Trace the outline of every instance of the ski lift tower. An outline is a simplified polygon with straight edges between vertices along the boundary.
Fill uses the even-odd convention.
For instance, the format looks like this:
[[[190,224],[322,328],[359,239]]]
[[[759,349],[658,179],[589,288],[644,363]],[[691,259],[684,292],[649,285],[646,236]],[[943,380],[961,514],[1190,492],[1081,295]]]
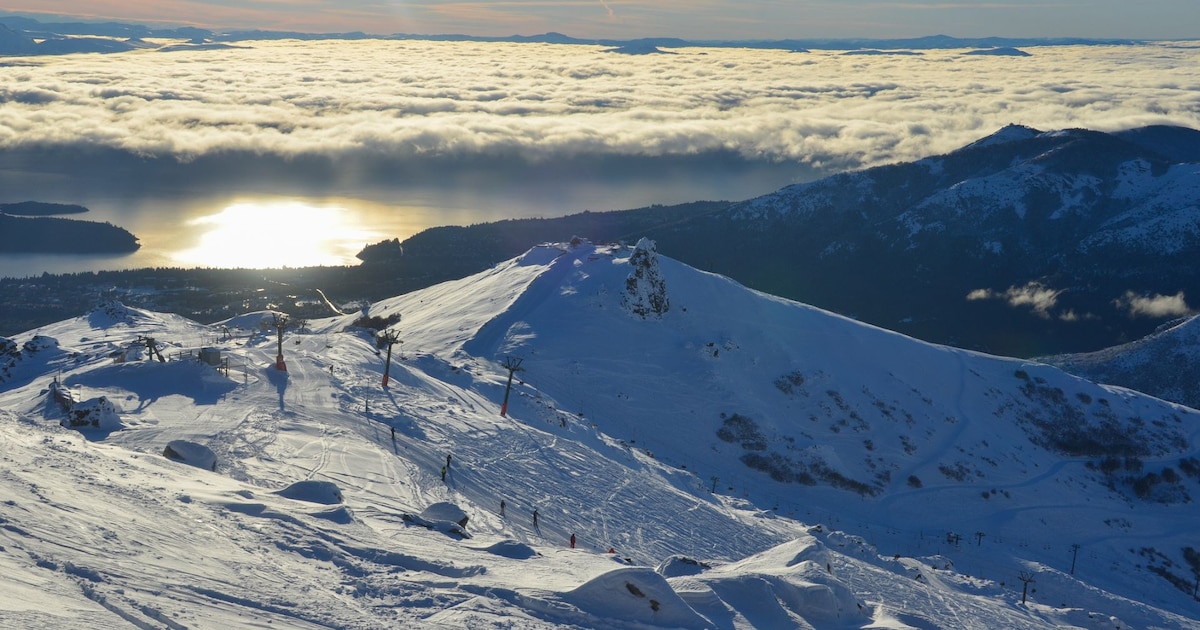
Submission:
[[[285,372],[287,371],[283,356],[283,337],[289,323],[289,316],[284,313],[272,313],[272,319],[271,326],[275,328],[277,333],[277,350],[276,369]]]
[[[500,415],[506,418],[509,396],[511,389],[514,373],[518,371],[523,371],[523,368],[521,367],[522,359],[510,356],[505,358],[504,366],[508,371],[508,378]]]
[[[399,331],[392,329],[387,329],[379,337],[379,342],[387,345],[387,350],[385,368],[382,381],[382,387],[387,388],[389,384],[390,367],[392,352],[392,348],[396,343],[400,342],[399,335]]]
[[[158,342],[152,337],[138,335],[137,342],[144,345],[148,351],[147,354],[151,357],[157,357],[158,360],[165,363],[165,360],[161,352],[158,348]]]

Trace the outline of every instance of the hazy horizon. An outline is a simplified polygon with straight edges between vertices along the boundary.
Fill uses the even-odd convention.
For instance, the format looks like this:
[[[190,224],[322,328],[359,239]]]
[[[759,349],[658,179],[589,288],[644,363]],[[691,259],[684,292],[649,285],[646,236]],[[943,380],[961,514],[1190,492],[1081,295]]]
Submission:
[[[759,0],[744,3],[725,0],[688,1],[608,0],[581,2],[422,0],[418,2],[381,2],[377,0],[349,0],[332,4],[302,0],[170,0],[152,3],[123,0],[9,0],[6,11],[56,19],[64,17],[102,21],[127,21],[210,28],[285,30],[322,33],[343,32],[437,34],[460,33],[485,37],[558,32],[585,38],[679,37],[688,39],[727,40],[810,38],[904,38],[942,33],[962,37],[1076,37],[1166,40],[1196,38],[1195,25],[1200,23],[1200,6],[1189,0],[1149,0],[1135,5],[1118,0],[1063,2],[1056,0],[999,0],[988,2],[938,0],[916,3],[900,3],[869,0],[782,3]]]

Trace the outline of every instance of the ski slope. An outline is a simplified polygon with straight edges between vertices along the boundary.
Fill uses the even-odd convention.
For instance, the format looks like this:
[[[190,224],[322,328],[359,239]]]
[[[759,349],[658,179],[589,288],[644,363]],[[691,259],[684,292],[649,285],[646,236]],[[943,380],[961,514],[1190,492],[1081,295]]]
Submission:
[[[661,317],[642,318],[626,309],[631,248],[584,243],[544,245],[473,277],[372,304],[361,313],[311,322],[282,338],[287,372],[274,369],[278,341],[260,312],[209,325],[109,303],[91,313],[15,337],[0,362],[0,566],[0,626],[34,628],[396,627],[759,628],[1186,628],[1200,624],[1195,601],[1162,574],[1190,576],[1180,549],[1194,544],[1196,479],[1186,475],[1147,500],[1095,468],[1099,456],[1061,453],[1062,437],[1045,423],[1056,414],[1135,439],[1144,470],[1173,466],[1197,453],[1197,412],[1118,388],[1099,386],[1044,366],[926,344],[754,291],[664,258],[653,257],[671,302]],[[116,408],[120,428],[63,428],[64,411],[48,394],[55,379],[79,402],[104,397]],[[357,318],[401,315],[388,388],[382,387],[384,356]],[[161,456],[172,439],[202,444],[218,457],[214,472]],[[468,516],[466,528],[421,516],[425,509],[446,501]],[[505,357],[521,358],[506,417],[498,414],[507,378]],[[229,360],[227,374],[193,359],[206,346]],[[333,484],[341,501],[319,496],[303,481]],[[1021,603],[1021,571],[1036,576],[1035,593]],[[138,343],[153,336],[168,362],[158,362]],[[1076,575],[1070,575],[1071,544],[1079,544]]]

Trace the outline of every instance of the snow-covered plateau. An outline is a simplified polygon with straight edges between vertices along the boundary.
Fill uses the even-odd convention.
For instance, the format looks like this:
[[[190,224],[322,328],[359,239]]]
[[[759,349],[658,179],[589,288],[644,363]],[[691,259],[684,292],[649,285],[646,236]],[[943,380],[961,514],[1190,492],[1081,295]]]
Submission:
[[[262,311],[209,325],[109,302],[84,315],[0,341],[0,626],[8,628],[387,628],[1200,628],[1198,519],[1200,414],[1190,408],[1068,375],[1054,367],[929,344],[765,294],[657,255],[647,240],[633,247],[578,242],[540,246],[480,274],[372,304],[361,312],[274,329],[281,315]]]

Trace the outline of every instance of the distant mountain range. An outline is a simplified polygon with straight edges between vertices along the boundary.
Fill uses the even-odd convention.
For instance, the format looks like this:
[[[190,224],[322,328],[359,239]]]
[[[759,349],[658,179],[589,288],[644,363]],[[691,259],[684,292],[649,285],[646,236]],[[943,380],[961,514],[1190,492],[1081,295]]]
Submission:
[[[0,55],[19,55],[23,56],[42,55],[54,55],[78,53],[107,53],[124,52],[148,46],[144,43],[136,39],[119,40],[106,36],[89,37],[85,36],[70,36],[66,33],[57,31],[15,29],[8,23],[10,18],[0,19]]]
[[[1151,127],[1110,134],[1077,129],[1045,133],[1014,125],[947,155],[840,175],[790,187],[666,229],[651,232],[664,251],[767,292],[808,302],[928,340],[1016,356],[1097,349],[1139,338],[1186,311],[1186,296],[1200,296],[1200,282],[1193,265],[1200,239],[1200,132],[1186,128]]]
[[[840,39],[818,38],[774,40],[688,40],[666,37],[627,39],[584,39],[553,32],[535,35],[515,35],[499,37],[486,37],[457,34],[418,34],[316,33],[256,30],[216,31],[192,27],[157,28],[144,25],[112,22],[45,22],[22,16],[0,16],[0,55],[31,55],[121,52],[149,46],[142,40],[150,38],[181,39],[209,47],[218,42],[291,39],[304,40],[340,39],[345,40],[378,39],[576,44],[614,46],[620,53],[627,50],[642,54],[657,48],[713,47],[763,48],[802,51],[807,49],[844,50],[952,49],[965,48],[1011,50],[1017,47],[1072,45],[1126,45],[1143,43],[1137,40],[1066,38],[1008,38],[1002,37],[962,38],[940,35],[901,39]]]

